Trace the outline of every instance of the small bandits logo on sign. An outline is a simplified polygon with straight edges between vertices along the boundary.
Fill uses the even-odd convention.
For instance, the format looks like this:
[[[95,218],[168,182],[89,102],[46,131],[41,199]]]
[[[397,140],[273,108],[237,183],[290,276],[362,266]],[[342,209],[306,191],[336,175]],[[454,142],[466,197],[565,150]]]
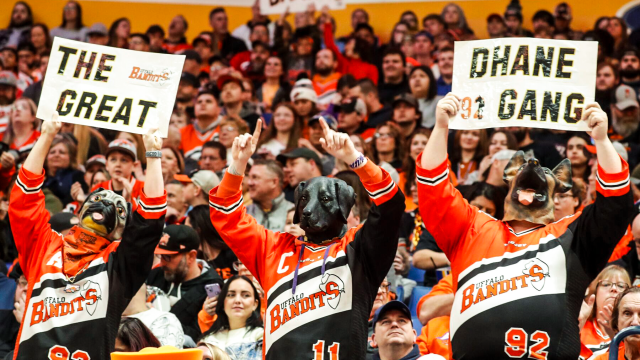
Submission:
[[[171,74],[167,71],[164,71],[158,74],[154,74],[153,70],[149,70],[140,68],[141,67],[134,66],[129,77],[131,79],[135,79],[143,81],[152,82],[161,82],[161,83],[170,79],[169,75]]]

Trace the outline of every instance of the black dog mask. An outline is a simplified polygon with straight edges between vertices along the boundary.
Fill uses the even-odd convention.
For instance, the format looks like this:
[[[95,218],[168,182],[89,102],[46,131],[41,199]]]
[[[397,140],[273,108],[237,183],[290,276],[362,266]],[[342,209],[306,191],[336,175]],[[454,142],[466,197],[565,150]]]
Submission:
[[[555,193],[563,193],[572,189],[572,176],[570,160],[565,159],[556,166],[552,171],[541,166],[538,160],[534,158],[525,161],[524,151],[517,151],[505,168],[503,178],[510,188],[504,204],[505,210],[504,221],[517,220],[523,220],[538,224],[547,224],[554,221],[554,204],[553,197]]]
[[[131,212],[131,205],[121,196],[112,191],[99,188],[88,195],[80,210],[79,214],[80,222],[79,226],[111,241],[121,239],[128,216]]]
[[[315,243],[320,243],[343,235],[346,231],[347,218],[355,202],[355,192],[347,183],[342,180],[324,177],[317,177],[307,181],[299,182],[294,194],[295,210],[293,222],[298,223],[305,232],[308,241]]]

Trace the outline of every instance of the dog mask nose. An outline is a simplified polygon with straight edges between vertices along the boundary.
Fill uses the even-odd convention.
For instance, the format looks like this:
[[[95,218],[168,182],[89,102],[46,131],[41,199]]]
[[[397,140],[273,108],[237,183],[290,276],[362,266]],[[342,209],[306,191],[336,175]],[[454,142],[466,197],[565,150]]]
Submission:
[[[528,164],[534,166],[539,166],[539,161],[537,159],[533,158],[532,158],[528,160]]]
[[[105,207],[109,207],[112,204],[111,201],[109,201],[105,199],[106,200],[102,200],[101,202]]]
[[[310,209],[306,208],[303,211],[303,216],[308,218],[309,217],[310,217],[312,213]]]

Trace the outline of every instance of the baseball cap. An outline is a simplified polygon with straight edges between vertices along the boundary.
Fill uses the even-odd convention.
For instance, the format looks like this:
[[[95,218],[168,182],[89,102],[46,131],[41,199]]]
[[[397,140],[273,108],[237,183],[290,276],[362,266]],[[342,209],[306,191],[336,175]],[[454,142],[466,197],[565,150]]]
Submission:
[[[17,79],[15,75],[10,71],[0,71],[0,85],[6,85],[16,87],[17,85]]]
[[[116,139],[110,143],[106,152],[105,157],[108,158],[110,153],[116,151],[124,153],[131,156],[137,162],[136,148],[133,143],[125,139]]]
[[[98,154],[99,155],[95,155],[88,159],[85,164],[85,168],[87,169],[91,166],[95,164],[100,164],[104,166],[106,166],[106,158],[104,155]]]
[[[504,18],[500,15],[496,13],[493,13],[489,15],[487,19],[487,23],[488,23],[494,20],[497,20],[503,23],[504,25],[505,21]]]
[[[310,79],[305,78],[299,80],[295,82],[294,86],[291,91],[291,101],[294,102],[297,100],[308,100],[314,103],[317,103],[318,99],[312,83]]]
[[[354,111],[363,116],[367,115],[366,105],[363,100],[357,97],[351,97],[346,99],[339,105],[335,107],[338,112],[350,113],[354,112]]]
[[[560,18],[566,20],[571,20],[572,16],[571,11],[571,7],[565,2],[564,2],[557,5],[554,12],[554,17],[556,18]]]
[[[333,130],[337,130],[338,124],[337,119],[336,121],[335,117],[330,114],[324,113],[323,115],[322,113],[314,116],[308,121],[308,126],[312,126],[311,125],[316,122],[319,122],[320,118],[324,118],[325,121],[329,127]]]
[[[192,183],[199,187],[207,194],[215,187],[220,184],[220,180],[217,175],[213,172],[208,170],[197,170],[188,175],[182,174],[178,174],[174,175],[175,180],[179,181],[183,184]]]
[[[408,317],[413,324],[410,310],[403,302],[396,300],[392,300],[394,301],[390,301],[376,310],[373,319],[373,329],[375,332],[375,327],[380,317],[390,310],[398,310]]]
[[[67,212],[62,212],[54,214],[50,217],[49,223],[52,229],[53,230],[59,233],[70,229],[74,226],[79,224],[79,219],[75,214]]]
[[[423,30],[418,32],[414,35],[414,39],[415,39],[420,36],[425,36],[431,40],[429,41],[433,43],[434,39],[433,35],[429,32],[425,30]]]
[[[211,44],[210,40],[208,38],[201,36],[197,36],[192,42],[192,46],[195,47],[198,43],[203,42],[206,44],[204,45],[210,46]]]
[[[284,165],[286,165],[286,161],[289,159],[304,158],[308,160],[313,159],[318,166],[318,168],[321,168],[321,161],[319,157],[316,152],[307,148],[296,148],[286,153],[282,153],[277,156],[277,160]]]
[[[392,107],[394,107],[400,103],[404,103],[408,104],[413,107],[417,110],[419,110],[419,105],[417,101],[414,96],[408,93],[404,93],[395,97],[394,102],[393,100]]]
[[[190,85],[195,88],[199,88],[200,84],[196,76],[190,73],[184,72],[181,75],[180,82],[186,82]]]
[[[241,79],[238,78],[230,75],[223,75],[218,79],[217,86],[221,92],[224,86],[225,85],[230,82],[234,82],[237,83],[244,91],[244,87]]]
[[[616,99],[615,105],[619,110],[623,110],[627,109],[631,107],[639,107],[638,101],[636,97],[636,93],[634,89],[627,85],[622,84],[615,90],[615,101]]]
[[[109,36],[108,35],[107,27],[103,24],[104,23],[99,22],[97,22],[92,25],[87,33],[88,36],[95,35]]]
[[[163,234],[154,252],[155,254],[159,255],[170,254],[168,255],[183,253],[198,249],[200,245],[200,240],[196,231],[188,225],[169,225],[163,230]]]

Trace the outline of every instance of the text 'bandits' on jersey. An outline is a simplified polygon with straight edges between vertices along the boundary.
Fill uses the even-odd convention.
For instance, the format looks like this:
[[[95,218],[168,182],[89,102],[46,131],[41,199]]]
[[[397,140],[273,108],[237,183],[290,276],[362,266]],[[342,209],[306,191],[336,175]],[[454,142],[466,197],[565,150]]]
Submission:
[[[264,344],[265,360],[278,359],[302,360],[328,358],[333,359],[363,359],[366,351],[369,315],[379,287],[392,264],[397,248],[397,230],[404,208],[404,197],[387,173],[369,161],[356,171],[373,202],[366,221],[363,225],[346,230],[343,236],[325,239],[321,242],[304,241],[287,233],[276,233],[266,230],[247,214],[242,202],[242,177],[226,173],[219,187],[212,190],[210,197],[211,220],[223,239],[256,278],[266,292],[265,335]],[[320,193],[334,198],[339,197],[341,184],[334,184],[333,179],[315,178],[304,185],[305,199],[310,205]],[[347,217],[351,208],[332,207]],[[304,222],[311,223],[312,216],[305,216]],[[305,211],[298,208],[302,222]]]
[[[622,170],[618,173],[607,173],[599,166],[597,173],[597,196],[594,204],[585,207],[583,211],[551,223],[538,221],[549,217],[549,208],[553,222],[553,204],[549,205],[558,184],[562,185],[568,171],[557,168],[553,172],[543,168],[534,160],[525,164],[521,153],[513,157],[519,163],[505,171],[509,176],[511,211],[505,211],[505,218],[520,220],[524,217],[536,225],[529,229],[517,232],[505,221],[495,219],[467,203],[447,179],[448,171],[447,160],[431,170],[420,167],[422,154],[416,161],[420,212],[427,228],[451,262],[455,293],[450,320],[450,333],[453,356],[456,360],[529,358],[544,359],[577,359],[580,351],[580,339],[577,319],[585,290],[605,265],[616,244],[624,234],[634,212],[629,180],[628,165],[622,160]],[[524,181],[516,176],[522,172],[531,177]],[[538,204],[530,212],[524,204]],[[538,185],[532,179],[540,179]]]

